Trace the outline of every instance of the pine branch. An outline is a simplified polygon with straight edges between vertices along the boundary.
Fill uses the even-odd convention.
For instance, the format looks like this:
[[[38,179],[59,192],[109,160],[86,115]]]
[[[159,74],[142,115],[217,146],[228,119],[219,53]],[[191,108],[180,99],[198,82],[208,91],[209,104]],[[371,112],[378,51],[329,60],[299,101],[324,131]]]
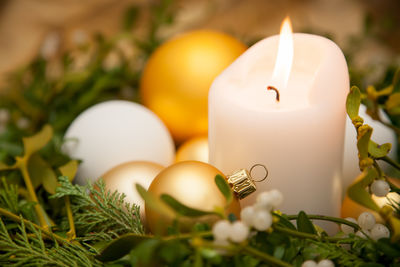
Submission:
[[[64,243],[60,246],[54,239],[50,247],[44,240],[41,231],[36,230],[32,225],[25,226],[24,220],[21,217],[21,223],[18,227],[18,231],[15,235],[11,236],[2,220],[0,218],[0,245],[1,249],[0,258],[0,265],[5,266],[81,266],[102,266],[101,263],[94,259],[94,255],[80,246],[72,243]],[[30,235],[27,231],[28,229],[31,234]]]
[[[115,192],[110,192],[105,190],[105,185],[103,181],[99,181],[94,184],[89,184],[86,186],[74,185],[69,181],[67,177],[59,177],[60,186],[56,190],[56,194],[51,198],[59,198],[69,196],[71,201],[71,206],[73,213],[77,235],[79,240],[86,241],[107,241],[117,237],[123,234],[130,233],[143,234],[144,230],[140,218],[139,207],[124,202],[125,195]]]

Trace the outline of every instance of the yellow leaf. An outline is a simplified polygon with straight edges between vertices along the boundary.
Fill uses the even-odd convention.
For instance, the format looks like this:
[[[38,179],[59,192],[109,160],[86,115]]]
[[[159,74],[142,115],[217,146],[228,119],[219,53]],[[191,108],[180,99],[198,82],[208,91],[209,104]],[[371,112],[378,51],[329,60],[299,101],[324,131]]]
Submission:
[[[61,175],[68,177],[68,178],[71,183],[74,179],[76,175],[78,168],[78,163],[76,160],[72,160],[70,161],[64,165],[60,167],[59,168],[60,173],[61,171]]]
[[[28,158],[34,153],[38,151],[44,147],[51,139],[53,135],[53,130],[51,126],[49,125],[45,125],[40,132],[32,136],[23,138],[24,149],[25,153],[24,158]]]

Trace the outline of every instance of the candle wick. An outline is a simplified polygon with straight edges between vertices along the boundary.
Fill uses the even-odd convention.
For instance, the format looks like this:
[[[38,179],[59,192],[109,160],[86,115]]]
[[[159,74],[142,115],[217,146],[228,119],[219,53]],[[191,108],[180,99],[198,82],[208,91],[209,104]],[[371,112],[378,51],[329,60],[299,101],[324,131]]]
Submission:
[[[276,101],[279,102],[280,100],[280,94],[278,90],[277,88],[276,90],[276,88],[272,86],[268,86],[267,89],[268,90],[272,90],[276,92]]]

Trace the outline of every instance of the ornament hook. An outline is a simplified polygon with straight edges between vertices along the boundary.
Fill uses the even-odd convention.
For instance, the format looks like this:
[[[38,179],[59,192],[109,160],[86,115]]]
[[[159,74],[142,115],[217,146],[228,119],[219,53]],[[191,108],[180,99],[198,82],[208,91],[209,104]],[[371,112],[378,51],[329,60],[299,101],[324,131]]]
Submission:
[[[264,177],[259,180],[255,180],[253,179],[254,182],[261,182],[265,180],[266,180],[266,177],[267,179],[269,173],[267,167],[265,165],[261,164],[257,164],[253,165],[250,169],[250,173],[251,177],[253,177],[252,173],[255,167],[261,167],[265,170],[265,174]]]

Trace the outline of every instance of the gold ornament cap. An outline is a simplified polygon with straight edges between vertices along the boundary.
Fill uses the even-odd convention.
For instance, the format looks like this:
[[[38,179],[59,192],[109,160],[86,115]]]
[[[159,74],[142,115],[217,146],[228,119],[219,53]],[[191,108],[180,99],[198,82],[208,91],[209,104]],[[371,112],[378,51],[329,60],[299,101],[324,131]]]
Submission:
[[[245,169],[241,169],[237,171],[232,174],[227,176],[227,180],[228,184],[232,187],[232,190],[236,193],[238,198],[242,199],[246,197],[256,191],[257,188],[255,182],[260,182],[263,181],[267,178],[268,174],[268,170],[267,169],[264,165],[260,164],[256,164],[251,167],[250,171],[249,171]],[[260,180],[256,181],[252,178],[251,173],[255,167],[259,166],[264,168],[266,173],[264,177]]]

